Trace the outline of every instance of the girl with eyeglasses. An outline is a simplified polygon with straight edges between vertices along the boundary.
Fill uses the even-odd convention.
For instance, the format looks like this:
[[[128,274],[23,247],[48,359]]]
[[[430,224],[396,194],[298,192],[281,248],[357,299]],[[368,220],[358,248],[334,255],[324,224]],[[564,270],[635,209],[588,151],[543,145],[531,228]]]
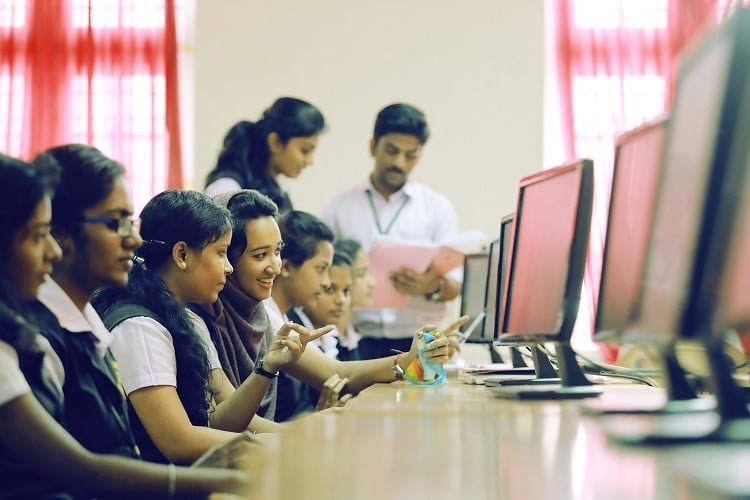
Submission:
[[[51,233],[53,171],[38,167],[34,168],[23,162],[0,154],[0,248],[4,256],[0,266],[0,423],[0,481],[3,497],[59,499],[88,498],[111,496],[181,497],[223,491],[241,494],[247,492],[247,475],[243,472],[222,469],[166,467],[111,455],[95,454],[85,448],[63,428],[67,418],[63,395],[63,383],[69,376],[47,338],[40,334],[36,319],[27,304],[35,299],[39,288],[61,257],[61,250]]]

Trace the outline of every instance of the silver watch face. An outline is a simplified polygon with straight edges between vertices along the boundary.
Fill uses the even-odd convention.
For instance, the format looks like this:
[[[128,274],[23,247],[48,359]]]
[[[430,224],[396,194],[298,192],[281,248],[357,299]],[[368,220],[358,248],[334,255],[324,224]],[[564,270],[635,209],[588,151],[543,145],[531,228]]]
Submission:
[[[403,380],[404,378],[404,371],[398,364],[394,364],[392,368],[395,376],[397,380]]]

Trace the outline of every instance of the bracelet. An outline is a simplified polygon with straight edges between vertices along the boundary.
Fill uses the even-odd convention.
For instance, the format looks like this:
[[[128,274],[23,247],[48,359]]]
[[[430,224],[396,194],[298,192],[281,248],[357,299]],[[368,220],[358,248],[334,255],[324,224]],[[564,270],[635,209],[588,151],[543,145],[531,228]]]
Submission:
[[[168,494],[167,499],[171,500],[175,497],[176,487],[176,471],[175,466],[172,462],[167,465],[168,475]]]

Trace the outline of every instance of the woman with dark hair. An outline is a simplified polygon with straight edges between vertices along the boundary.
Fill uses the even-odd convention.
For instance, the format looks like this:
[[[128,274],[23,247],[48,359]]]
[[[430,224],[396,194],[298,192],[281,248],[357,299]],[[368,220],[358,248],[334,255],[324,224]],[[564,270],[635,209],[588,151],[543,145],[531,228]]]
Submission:
[[[194,191],[168,190],[148,201],[141,214],[141,234],[145,243],[136,253],[142,264],[134,266],[125,290],[103,293],[96,302],[105,323],[111,329],[114,337],[112,349],[118,361],[124,388],[132,408],[136,439],[147,460],[189,463],[216,444],[227,441],[243,430],[264,431],[279,430],[279,425],[254,416],[270,381],[267,374],[297,360],[306,342],[322,334],[287,325],[274,337],[264,358],[250,377],[234,391],[222,369],[208,331],[194,312],[185,307],[188,302],[199,304],[215,302],[233,268],[227,259],[227,251],[232,237],[231,214],[207,196]],[[300,336],[289,336],[293,328]]]
[[[293,306],[310,303],[322,292],[322,286],[330,284],[328,273],[333,254],[330,231],[317,217],[301,212],[292,212],[282,217],[280,225],[276,220],[276,207],[267,197],[253,190],[243,190],[218,196],[217,201],[227,206],[232,215],[234,230],[228,256],[235,270],[227,279],[227,285],[219,294],[219,302],[202,308],[204,318],[218,330],[218,344],[222,365],[228,373],[234,373],[235,383],[252,373],[253,364],[262,358],[263,349],[271,334],[288,319],[284,316]],[[377,382],[389,382],[396,379],[395,365],[405,369],[416,356],[416,344],[410,352],[375,360],[343,362],[329,358],[318,349],[307,348],[296,363],[287,365],[281,369],[284,373],[321,391],[324,406],[335,405],[341,388],[336,380],[347,380],[347,391],[354,394]],[[291,413],[297,402],[271,387],[267,399],[264,416],[279,420]],[[452,353],[449,339],[468,318],[462,317],[444,330],[446,335],[434,343],[427,355],[436,362],[446,362]],[[277,405],[281,405],[282,417],[273,412]]]
[[[348,255],[352,262],[352,284],[350,290],[350,306],[336,324],[338,336],[338,358],[344,361],[361,359],[359,354],[358,343],[361,336],[354,328],[351,322],[352,311],[359,308],[365,308],[371,306],[373,302],[372,295],[375,283],[375,279],[370,272],[370,261],[369,256],[364,250],[359,242],[353,239],[336,239],[334,243],[334,250]]]
[[[35,157],[33,164],[38,168],[56,168],[60,173],[52,206],[52,233],[63,250],[62,259],[54,264],[51,275],[40,288],[37,300],[31,306],[41,330],[62,360],[66,375],[64,386],[66,428],[89,451],[135,457],[139,455],[130,427],[126,399],[122,393],[115,360],[109,348],[111,335],[89,301],[99,288],[126,285],[135,250],[143,243],[132,221],[132,196],[121,165],[89,145],[71,144],[50,149]]]
[[[0,481],[3,497],[62,499],[141,495],[175,497],[223,491],[243,493],[247,488],[246,473],[219,469],[165,467],[120,457],[94,454],[77,442],[64,428],[65,414],[61,384],[66,375],[59,358],[39,330],[24,304],[36,297],[39,286],[51,271],[53,263],[61,259],[61,250],[51,233],[51,188],[46,169],[32,168],[25,163],[0,154],[0,249],[4,256],[0,269],[0,423]]]
[[[279,175],[296,179],[303,169],[313,163],[313,155],[320,135],[326,128],[325,120],[319,109],[307,102],[293,97],[281,97],[274,102],[256,122],[240,121],[230,129],[224,139],[223,147],[214,169],[208,174],[206,182],[206,193],[211,196],[239,189],[255,189],[268,196],[275,202],[282,213],[292,210],[292,204],[286,192],[282,190],[278,182]]]

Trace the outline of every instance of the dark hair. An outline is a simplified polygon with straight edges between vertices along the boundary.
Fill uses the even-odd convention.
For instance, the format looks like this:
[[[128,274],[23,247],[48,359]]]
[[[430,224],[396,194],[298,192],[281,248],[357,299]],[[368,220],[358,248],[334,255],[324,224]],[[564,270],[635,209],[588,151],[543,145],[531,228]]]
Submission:
[[[86,210],[104,200],[112,193],[116,181],[124,175],[125,170],[121,164],[109,158],[96,148],[82,144],[69,144],[49,149],[37,155],[32,164],[41,167],[56,164],[60,172],[60,181],[56,189],[52,205],[53,227],[56,232],[68,234],[77,241],[81,241],[82,233],[80,220]]]
[[[143,258],[147,266],[152,269],[160,267],[170,258],[173,245],[182,240],[192,249],[201,250],[231,230],[231,213],[208,196],[197,191],[172,189],[162,192],[151,199],[140,213],[141,223],[140,232],[145,244],[137,250],[138,257]]]
[[[332,262],[332,267],[347,267],[351,268],[352,264],[352,260],[348,254],[341,251],[337,251],[334,246],[334,252]]]
[[[427,142],[430,133],[425,116],[422,111],[411,105],[402,103],[396,103],[385,107],[378,113],[375,122],[373,138],[376,142],[385,135],[392,133],[396,133],[416,136],[423,145]]]
[[[318,243],[322,241],[334,242],[334,235],[331,229],[323,222],[315,216],[305,212],[294,210],[282,216],[279,221],[280,232],[284,243],[282,254],[283,259],[290,261],[294,266],[299,266],[316,254]]]
[[[231,213],[233,230],[232,238],[228,252],[228,256],[231,264],[234,265],[242,254],[246,249],[248,244],[245,227],[251,221],[264,217],[276,217],[278,213],[277,206],[270,198],[255,190],[243,190],[230,197],[227,203],[227,207]]]
[[[7,256],[12,244],[14,234],[27,223],[34,213],[39,202],[46,196],[51,196],[58,180],[59,170],[53,165],[36,168],[21,160],[0,154],[0,251]]]
[[[166,263],[171,255],[172,246],[179,241],[185,241],[190,248],[201,250],[231,230],[230,212],[204,194],[195,191],[169,190],[157,195],[148,202],[141,213],[141,233],[145,244],[136,252],[144,261],[143,265],[137,265],[131,270],[128,284],[124,290],[112,289],[99,293],[92,302],[102,316],[114,302],[127,301],[145,307],[162,319],[162,324],[172,335],[177,365],[177,392],[193,425],[205,425],[213,391],[209,384],[210,365],[203,343],[194,330],[193,324],[184,307],[176,298],[161,278],[154,271]],[[196,391],[195,387],[204,387],[204,392]]]
[[[267,135],[275,131],[284,145],[293,137],[309,137],[324,131],[326,127],[325,120],[320,110],[308,102],[292,97],[281,97],[274,102],[271,107],[265,110],[262,116],[257,122],[241,121],[232,126],[226,135],[215,168],[207,175],[206,186],[220,178],[229,177],[238,182],[242,188],[255,189],[269,196],[279,207],[283,207],[283,193],[279,185],[268,172],[268,164],[270,153],[267,142]]]
[[[353,264],[359,251],[363,249],[359,241],[352,239],[338,239],[334,241],[334,253],[343,253],[347,255]]]
[[[52,196],[58,173],[56,168],[34,168],[27,163],[0,153],[0,249],[6,257],[3,267],[15,265],[9,258],[15,235],[32,217],[39,203],[47,196]],[[0,275],[0,339],[17,346],[20,336],[24,337],[30,342],[36,332],[17,311],[21,311],[21,305],[5,272]]]

